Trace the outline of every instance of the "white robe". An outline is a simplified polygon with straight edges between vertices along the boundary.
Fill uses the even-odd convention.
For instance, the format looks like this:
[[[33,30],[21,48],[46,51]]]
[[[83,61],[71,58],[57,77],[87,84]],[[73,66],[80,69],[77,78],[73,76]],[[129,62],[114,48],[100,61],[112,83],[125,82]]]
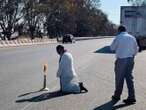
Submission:
[[[57,77],[58,77],[60,78],[61,88],[63,92],[79,93],[80,92],[80,88],[78,82],[78,77],[75,71],[73,63],[73,59],[72,55],[68,52],[65,52],[62,56],[59,63],[59,69],[58,67]]]

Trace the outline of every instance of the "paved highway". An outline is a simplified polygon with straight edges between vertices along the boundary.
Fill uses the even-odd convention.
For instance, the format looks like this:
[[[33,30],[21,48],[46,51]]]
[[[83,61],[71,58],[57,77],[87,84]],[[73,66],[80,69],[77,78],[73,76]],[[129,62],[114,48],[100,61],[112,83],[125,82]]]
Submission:
[[[57,69],[59,56],[57,54],[55,48],[57,44],[53,44],[30,46],[24,46],[12,48],[1,48],[0,51],[0,110],[111,110],[110,97],[112,96],[114,89],[114,62],[115,58],[113,53],[108,53],[108,47],[113,39],[109,38],[105,39],[87,40],[83,41],[79,41],[73,44],[65,44],[64,46],[73,54],[74,58],[75,68],[80,78],[80,80],[84,82],[86,87],[90,90],[88,93],[77,94],[73,94],[62,96],[55,93],[55,91],[59,89],[59,82],[56,77],[56,73]],[[144,51],[137,55],[135,62],[136,62],[134,72],[136,89],[137,103],[134,105],[128,106],[124,105],[121,101],[114,106],[114,109],[131,110],[145,110],[146,106],[145,97],[146,99],[146,73],[145,75],[146,67],[145,69],[146,61],[146,52]],[[47,62],[48,64],[47,86],[50,88],[50,92],[42,92],[38,91],[43,87],[43,78],[42,65]],[[127,90],[125,86],[122,98],[126,98],[127,94]]]

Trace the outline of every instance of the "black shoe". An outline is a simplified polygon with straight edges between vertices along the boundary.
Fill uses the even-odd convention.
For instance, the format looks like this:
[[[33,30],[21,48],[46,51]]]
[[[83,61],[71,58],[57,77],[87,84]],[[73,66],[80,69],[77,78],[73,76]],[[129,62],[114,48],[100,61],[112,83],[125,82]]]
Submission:
[[[80,88],[80,92],[82,92],[83,89],[86,93],[87,92],[89,91],[83,86],[83,82],[80,82],[79,84]]]
[[[112,102],[113,100],[116,104],[120,99],[120,97],[117,97],[113,95],[112,98]]]
[[[136,99],[132,99],[129,98],[125,99],[122,101],[126,104],[132,104],[136,103]]]

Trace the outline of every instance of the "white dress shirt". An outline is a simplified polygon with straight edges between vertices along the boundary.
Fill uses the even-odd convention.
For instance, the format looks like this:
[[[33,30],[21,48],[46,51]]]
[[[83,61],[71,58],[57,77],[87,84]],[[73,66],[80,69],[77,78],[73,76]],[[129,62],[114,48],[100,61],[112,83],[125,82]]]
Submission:
[[[113,41],[110,47],[111,49],[111,50],[115,51],[116,55],[116,58],[123,58],[134,57],[137,53],[139,48],[137,44],[137,42],[134,36],[131,35],[126,32],[121,32],[120,34],[116,36],[116,37]]]
[[[60,59],[58,72],[57,73],[57,77],[61,78],[60,79],[60,83],[61,89],[63,92],[79,93],[80,91],[80,86],[79,86],[77,74],[76,75],[73,63],[73,59],[72,55],[68,52],[65,52]]]
[[[61,77],[65,78],[68,77],[72,78],[78,75],[75,73],[75,71],[73,63],[73,59],[72,55],[68,52],[65,52],[62,56],[59,63],[59,68],[57,73],[57,77]]]

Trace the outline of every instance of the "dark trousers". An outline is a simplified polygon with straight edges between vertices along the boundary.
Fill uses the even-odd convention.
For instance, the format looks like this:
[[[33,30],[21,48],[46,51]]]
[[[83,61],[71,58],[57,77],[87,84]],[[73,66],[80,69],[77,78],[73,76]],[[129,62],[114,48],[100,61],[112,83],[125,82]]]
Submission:
[[[119,97],[119,99],[121,95],[123,90],[124,80],[125,78],[127,86],[128,90],[128,98],[133,98],[131,99],[135,98],[134,82],[133,81],[132,71],[134,67],[134,58],[132,57],[129,58],[117,59],[115,63],[115,91],[114,96]]]

